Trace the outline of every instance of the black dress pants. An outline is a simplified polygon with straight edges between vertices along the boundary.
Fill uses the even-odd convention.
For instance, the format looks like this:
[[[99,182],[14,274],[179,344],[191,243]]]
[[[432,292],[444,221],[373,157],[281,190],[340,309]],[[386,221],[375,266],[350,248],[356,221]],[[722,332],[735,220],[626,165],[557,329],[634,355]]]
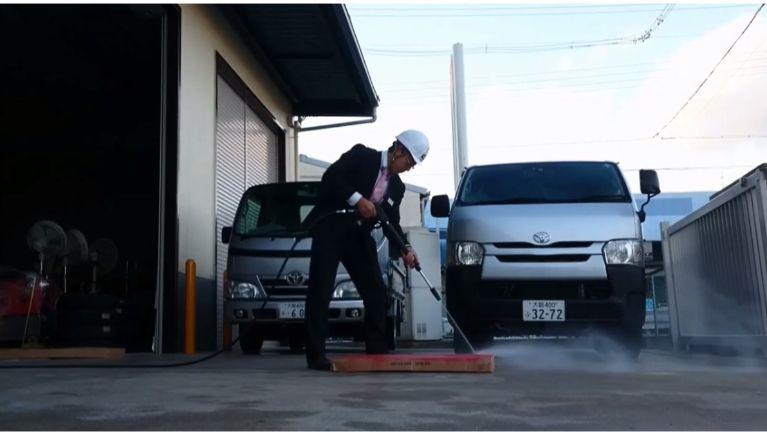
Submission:
[[[325,353],[325,343],[328,333],[328,318],[329,306],[334,289],[339,262],[344,265],[363,300],[365,309],[364,324],[366,335],[366,353],[386,353],[387,347],[385,331],[386,299],[386,289],[378,262],[376,246],[369,230],[348,220],[332,219],[319,225],[313,233],[308,291],[306,302],[306,355],[309,361]]]

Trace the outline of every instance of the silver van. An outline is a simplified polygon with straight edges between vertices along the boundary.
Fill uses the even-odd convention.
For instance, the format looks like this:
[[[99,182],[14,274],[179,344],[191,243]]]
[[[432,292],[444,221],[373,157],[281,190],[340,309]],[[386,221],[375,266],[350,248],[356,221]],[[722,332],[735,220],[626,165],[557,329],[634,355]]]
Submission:
[[[645,312],[645,281],[641,223],[644,219],[643,206],[660,191],[656,172],[651,170],[640,171],[641,191],[649,196],[638,212],[624,178],[616,164],[611,162],[568,161],[503,164],[469,167],[463,174],[451,209],[446,195],[434,196],[430,210],[435,217],[449,217],[447,239],[446,294],[447,307],[475,347],[484,347],[492,343],[494,335],[559,334],[575,335],[597,330],[607,334],[632,356],[639,355]],[[457,352],[467,352],[467,345],[457,336],[453,342]]]
[[[242,351],[247,354],[258,354],[265,340],[277,340],[288,345],[292,351],[300,351],[304,345],[304,330],[305,300],[308,287],[311,239],[302,223],[317,201],[320,182],[292,182],[257,185],[250,188],[243,194],[232,226],[222,228],[222,241],[229,244],[225,285],[224,313],[231,324],[238,326]],[[344,266],[340,264],[336,278],[336,285],[329,311],[329,337],[346,337],[364,340],[364,305]],[[389,285],[390,302],[387,320],[390,349],[395,346],[402,310],[403,292]],[[381,230],[377,229],[372,233],[378,247],[379,261],[385,282],[391,283],[396,269],[389,257],[389,247]]]

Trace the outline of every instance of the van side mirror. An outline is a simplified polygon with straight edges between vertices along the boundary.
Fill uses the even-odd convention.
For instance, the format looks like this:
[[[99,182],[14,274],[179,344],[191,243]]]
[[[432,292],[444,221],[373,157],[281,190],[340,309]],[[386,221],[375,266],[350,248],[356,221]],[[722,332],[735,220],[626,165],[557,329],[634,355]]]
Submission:
[[[651,195],[658,195],[661,191],[659,186],[659,182],[656,170],[640,170],[640,187],[641,193]]]
[[[431,202],[430,209],[432,216],[440,218],[449,216],[450,208],[449,200],[447,195],[437,195],[431,198]]]
[[[230,242],[232,231],[232,227],[230,226],[226,226],[228,227],[223,227],[221,231],[221,237],[222,243],[228,244]]]
[[[642,205],[637,213],[640,221],[643,223],[646,219],[646,213],[643,208],[649,203],[652,198],[660,193],[659,181],[656,170],[640,170],[640,189],[642,194],[647,194],[647,201]]]

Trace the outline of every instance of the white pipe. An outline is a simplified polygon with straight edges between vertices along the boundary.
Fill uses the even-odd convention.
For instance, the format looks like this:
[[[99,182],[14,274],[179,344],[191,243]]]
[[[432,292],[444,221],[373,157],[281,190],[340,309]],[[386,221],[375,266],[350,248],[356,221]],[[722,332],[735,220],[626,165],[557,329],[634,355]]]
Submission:
[[[374,123],[377,119],[377,115],[378,114],[374,113],[371,118],[362,120],[353,121],[323,125],[308,127],[303,127],[299,125],[297,131],[300,132],[314,131],[318,130],[357,125],[361,124]]]
[[[453,135],[454,184],[456,191],[461,176],[467,165],[468,158],[467,151],[466,113],[465,102],[465,87],[463,57],[463,48],[461,43],[457,43],[453,45],[453,54],[451,58],[451,100]]]

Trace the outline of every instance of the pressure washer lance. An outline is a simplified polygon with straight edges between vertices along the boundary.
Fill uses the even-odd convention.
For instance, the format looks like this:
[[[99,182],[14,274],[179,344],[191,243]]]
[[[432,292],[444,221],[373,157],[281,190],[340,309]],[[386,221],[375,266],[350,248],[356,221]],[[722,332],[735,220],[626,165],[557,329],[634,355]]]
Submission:
[[[384,211],[380,205],[376,205],[377,220],[388,230],[387,236],[396,246],[401,251],[406,251],[406,245],[394,228],[390,222],[388,216]],[[476,351],[458,324],[445,305],[445,311],[450,321],[453,325],[469,348],[472,354],[476,354]],[[439,293],[431,283],[421,269],[420,264],[416,263],[414,268],[421,276],[429,288],[430,291],[437,301],[441,301],[441,297]]]

